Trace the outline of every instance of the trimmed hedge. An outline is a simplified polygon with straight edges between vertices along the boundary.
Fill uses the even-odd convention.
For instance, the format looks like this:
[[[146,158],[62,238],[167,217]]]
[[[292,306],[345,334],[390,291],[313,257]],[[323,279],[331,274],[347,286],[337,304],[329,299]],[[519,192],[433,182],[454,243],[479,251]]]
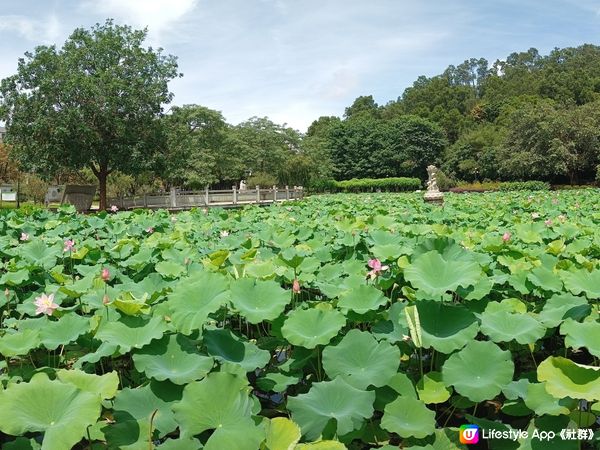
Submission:
[[[406,192],[421,189],[422,185],[421,181],[417,178],[395,177],[397,178],[370,179],[372,178],[354,179],[341,181],[329,180],[319,180],[311,183],[310,188],[314,192],[343,192],[348,193],[371,192],[381,191],[392,192]]]
[[[372,192],[379,191],[398,192],[413,191],[421,188],[421,181],[417,178],[412,178],[398,177],[396,178],[370,179],[371,178],[355,179],[340,181],[336,181],[335,185],[338,192],[350,192],[354,193],[359,192]]]
[[[550,184],[546,182],[538,181],[524,181],[520,182],[516,181],[517,182],[507,182],[501,183],[498,189],[500,191],[539,191],[550,190]]]

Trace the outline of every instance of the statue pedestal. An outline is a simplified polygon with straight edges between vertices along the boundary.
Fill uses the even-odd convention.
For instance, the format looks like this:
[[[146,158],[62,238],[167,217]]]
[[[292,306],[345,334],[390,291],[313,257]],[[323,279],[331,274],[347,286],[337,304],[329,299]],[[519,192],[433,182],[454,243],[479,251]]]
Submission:
[[[424,201],[428,203],[432,203],[440,205],[442,205],[444,201],[444,195],[442,192],[438,191],[429,191],[424,194]]]

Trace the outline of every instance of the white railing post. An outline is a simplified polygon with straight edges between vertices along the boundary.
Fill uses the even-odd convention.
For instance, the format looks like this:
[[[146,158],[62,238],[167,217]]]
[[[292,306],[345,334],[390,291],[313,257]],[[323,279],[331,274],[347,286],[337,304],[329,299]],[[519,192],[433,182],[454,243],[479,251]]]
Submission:
[[[209,187],[210,186],[206,185],[205,190],[205,197],[204,202],[205,200],[205,205],[208,206],[210,201],[209,194]]]
[[[233,203],[235,206],[238,202],[237,189],[235,185],[233,187],[232,185],[233,199]]]
[[[260,186],[258,185],[256,185],[256,203],[260,203],[261,202],[260,193]]]
[[[285,195],[286,200],[289,200],[290,198],[290,192],[289,187],[287,184],[285,187],[286,197]]]
[[[273,185],[273,202],[276,203],[277,201],[277,186],[275,185]]]

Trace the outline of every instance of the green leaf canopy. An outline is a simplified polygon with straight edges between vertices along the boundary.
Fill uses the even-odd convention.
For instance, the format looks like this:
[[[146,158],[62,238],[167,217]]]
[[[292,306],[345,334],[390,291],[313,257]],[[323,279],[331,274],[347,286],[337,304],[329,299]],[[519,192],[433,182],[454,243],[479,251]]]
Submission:
[[[226,449],[237,450],[257,449],[264,438],[264,431],[256,425],[251,418],[253,400],[248,396],[249,389],[246,380],[228,373],[212,373],[202,380],[188,384],[184,389],[182,400],[173,406],[175,417],[180,426],[181,436],[185,438],[201,433],[206,430],[214,430],[203,449],[214,450]]]
[[[210,371],[214,363],[213,358],[200,354],[190,340],[184,336],[179,334],[164,336],[161,340],[151,343],[135,353],[133,359],[136,369],[159,381],[169,380],[176,384],[182,385],[202,378]]]
[[[449,386],[453,386],[457,392],[475,402],[492,399],[501,392],[502,388],[512,381],[514,367],[510,352],[501,350],[496,344],[486,341],[472,341],[461,350],[453,354],[447,359],[442,368],[443,381]]]
[[[475,284],[481,279],[481,269],[475,261],[463,260],[450,261],[443,258],[437,251],[433,250],[423,254],[415,259],[410,266],[405,269],[404,274],[405,278],[416,288],[428,295],[437,298],[448,291],[455,291],[459,286],[465,288]]]
[[[327,346],[323,351],[323,366],[329,378],[334,379],[338,375],[354,387],[365,390],[370,385],[378,387],[384,386],[397,372],[400,361],[400,349],[384,341],[379,342],[369,333],[353,329],[345,335],[343,339],[335,346]]]
[[[283,336],[292,344],[311,349],[319,345],[324,345],[329,343],[332,338],[336,335],[346,323],[346,319],[344,315],[338,311],[334,310],[325,310],[314,308],[315,309],[301,310],[297,309],[291,312],[285,322],[281,330]]]
[[[29,432],[44,432],[44,438],[41,450],[70,449],[84,437],[87,427],[94,424],[100,415],[101,407],[101,399],[99,395],[79,390],[75,385],[56,380],[50,381],[45,373],[36,374],[28,383],[14,384],[4,391],[0,391],[0,431],[10,435],[19,435]]]
[[[339,376],[332,381],[314,383],[308,393],[288,398],[288,408],[292,413],[292,419],[301,426],[302,432],[308,439],[313,440],[318,438],[330,419],[336,419],[336,429],[339,436],[360,428],[364,419],[371,417],[373,413],[373,402],[375,398],[375,391],[364,391],[351,386]]]

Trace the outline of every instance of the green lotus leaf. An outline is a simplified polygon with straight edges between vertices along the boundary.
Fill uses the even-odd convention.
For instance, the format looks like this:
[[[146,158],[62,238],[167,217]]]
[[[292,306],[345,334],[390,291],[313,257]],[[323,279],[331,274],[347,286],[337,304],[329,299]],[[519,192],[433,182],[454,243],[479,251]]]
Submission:
[[[536,223],[529,223],[519,224],[515,226],[516,232],[515,234],[517,238],[524,242],[530,244],[535,243],[539,243],[543,242],[541,234],[544,232],[544,223],[534,222]]]
[[[301,437],[301,431],[298,425],[286,418],[280,417],[276,417],[266,422],[265,431],[266,429],[266,439],[264,445],[267,450],[294,450]]]
[[[293,450],[347,450],[347,447],[343,443],[336,441],[329,440],[320,441],[311,443],[298,444]]]
[[[29,439],[22,437],[16,439],[3,445],[2,450],[41,450],[41,445],[34,439]]]
[[[584,269],[580,269],[573,272],[561,272],[561,278],[562,278],[566,288],[574,294],[578,295],[583,292],[589,299],[600,299],[600,269],[595,269],[590,272],[590,271]]]
[[[377,387],[386,385],[397,372],[400,361],[400,349],[386,342],[379,342],[369,333],[353,329],[347,333],[337,345],[333,346],[329,345],[323,351],[323,367],[330,379],[340,376],[351,385],[359,389],[365,389],[371,385]]]
[[[416,258],[404,272],[405,279],[410,282],[412,286],[435,298],[439,297],[447,291],[455,291],[459,286],[465,288],[476,284],[481,279],[481,269],[476,262],[468,260],[459,260],[453,261],[444,259],[437,251],[430,251]]]
[[[126,415],[127,420],[119,416],[119,419],[114,423],[102,426],[99,430],[99,436],[90,436],[94,439],[105,441],[109,450],[144,450],[148,448],[151,433],[150,428],[150,419],[144,419],[136,420]],[[158,439],[158,434],[153,426],[152,433],[152,439]]]
[[[565,294],[557,294],[548,299],[539,315],[540,320],[547,328],[559,326],[566,318],[571,317],[575,318],[579,316],[584,317],[589,314],[590,308],[588,301],[585,297],[577,296],[567,293]]]
[[[301,346],[310,349],[314,348],[318,345],[327,345],[333,337],[337,335],[346,322],[345,316],[337,310],[325,310],[313,308],[313,309],[302,310],[298,309],[292,311],[289,315],[281,329],[282,336],[292,344]]]
[[[443,381],[448,386],[453,386],[457,392],[475,402],[492,399],[501,392],[502,388],[512,381],[514,367],[510,352],[501,350],[496,344],[486,341],[472,341],[461,350],[453,354],[447,359],[442,368]]]
[[[58,379],[63,382],[72,384],[82,391],[89,392],[95,394],[100,395],[102,399],[108,399],[113,398],[116,394],[118,389],[119,381],[118,373],[115,371],[110,372],[101,376],[93,374],[89,374],[79,370],[71,370],[61,369],[56,372]]]
[[[184,439],[180,438],[176,439],[171,439],[169,438],[163,443],[155,448],[158,450],[197,450],[203,448],[199,440],[195,438],[188,438]]]
[[[340,294],[338,303],[338,307],[343,310],[350,310],[359,314],[363,314],[369,311],[375,310],[386,304],[389,300],[380,290],[371,285],[361,285],[356,288],[346,291]]]
[[[405,397],[399,397],[385,407],[383,416],[381,420],[381,426],[388,431],[396,433],[402,437],[407,438],[412,437],[420,439],[432,434],[435,432],[435,412],[427,408],[423,402],[416,399]]]
[[[419,301],[414,304],[418,310],[421,329],[422,345],[426,348],[432,347],[436,350],[443,353],[450,353],[455,350],[462,348],[469,342],[474,339],[478,332],[479,326],[475,317],[468,309],[462,306],[454,306],[432,301]]]
[[[17,436],[30,432],[44,432],[42,450],[68,449],[72,448],[85,436],[87,427],[94,424],[100,415],[101,409],[101,399],[99,395],[79,390],[74,385],[56,380],[50,381],[45,373],[38,373],[27,383],[12,384],[5,390],[0,392],[0,431],[9,435]]]
[[[0,354],[7,358],[22,355],[27,355],[32,349],[37,348],[40,344],[40,331],[37,329],[26,329],[10,334],[6,334],[0,338]]]
[[[584,347],[589,351],[589,353],[597,357],[600,357],[600,323],[589,321],[580,323],[568,318],[563,323],[560,328],[560,333],[565,335],[565,346],[576,349]]]
[[[545,383],[530,383],[527,387],[527,391],[524,400],[526,406],[540,416],[543,415],[551,415],[556,416],[565,414],[568,415],[573,405],[573,401],[566,399],[559,399],[549,394],[545,387]]]
[[[149,319],[138,316],[122,316],[118,321],[110,322],[101,325],[95,337],[102,341],[118,345],[123,352],[127,352],[134,348],[138,349],[148,344],[155,339],[160,339],[167,328],[165,322],[159,317],[154,317]]]
[[[233,305],[249,323],[256,324],[266,320],[273,320],[283,313],[285,306],[291,301],[291,293],[282,288],[279,283],[271,280],[266,281],[249,278],[241,278],[231,283],[231,301]]]
[[[330,419],[336,419],[336,429],[338,435],[343,435],[359,428],[362,424],[364,419],[370,418],[373,413],[373,403],[375,399],[375,392],[360,390],[350,385],[339,376],[332,381],[318,382],[313,384],[308,393],[299,395],[295,397],[288,397],[287,405],[292,414],[292,418],[301,428],[304,435],[311,440],[317,439],[321,434]]]
[[[186,270],[185,266],[173,261],[161,261],[155,265],[156,272],[166,278],[177,278],[183,274],[184,274]]]
[[[445,385],[442,380],[442,374],[438,372],[429,372],[422,377],[416,385],[416,389],[420,400],[427,404],[434,403],[444,403],[449,399],[453,391]]]
[[[217,450],[223,449],[240,450],[257,449],[264,438],[264,431],[251,420],[253,400],[248,396],[249,388],[246,380],[231,374],[218,372],[210,374],[202,380],[188,384],[184,389],[182,400],[172,407],[183,438],[190,437],[208,430],[214,431],[203,448]]]
[[[231,362],[239,365],[247,372],[263,367],[270,361],[270,352],[260,349],[254,344],[250,342],[243,341],[228,330],[224,329],[216,329],[214,330],[206,330],[204,334],[204,342],[208,353],[217,359],[222,362]]]
[[[104,357],[108,357],[114,355],[117,351],[120,346],[106,342],[105,342],[100,345],[96,351],[88,353],[77,360],[73,367],[78,369],[82,368],[84,364],[95,363],[99,361]]]
[[[178,426],[171,408],[182,398],[182,388],[169,382],[157,382],[154,381],[144,386],[136,388],[126,388],[118,392],[115,398],[113,406],[114,413],[115,425],[124,424],[121,426],[136,429],[136,424],[138,420],[149,425],[151,418],[154,428],[159,431],[159,436],[163,436],[175,430]],[[143,436],[147,440],[147,434]],[[126,425],[127,422],[134,422]]]
[[[52,350],[56,349],[61,345],[66,345],[76,340],[81,335],[91,330],[89,318],[85,318],[74,313],[70,313],[62,317],[57,321],[47,321],[46,325],[40,330],[40,338],[42,343],[47,349]]]
[[[31,266],[35,266],[40,267],[46,270],[50,270],[55,266],[57,258],[61,253],[61,250],[57,247],[49,247],[40,239],[36,239],[20,246],[20,255],[27,261],[31,263]]]
[[[8,272],[3,275],[0,279],[0,285],[18,286],[29,280],[30,273],[27,269],[22,269],[15,272]]]
[[[562,292],[563,284],[558,275],[544,266],[540,266],[533,269],[526,277],[535,285],[546,291],[555,292]]]
[[[141,298],[138,298],[133,294],[129,292],[123,292],[119,297],[110,303],[120,311],[127,315],[131,315],[148,314],[150,311],[150,305],[147,304],[148,298],[148,294],[144,293]]]
[[[203,271],[198,273],[193,280],[186,278],[181,279],[170,295],[168,303],[172,313],[171,317],[174,325],[180,333],[187,335],[191,334],[195,330],[201,330],[207,321],[209,314],[216,312],[219,308],[225,304],[229,296],[227,279],[222,275]]]
[[[280,392],[284,392],[288,386],[297,384],[300,380],[300,376],[295,376],[287,375],[277,372],[272,373],[268,373],[261,377],[257,379],[257,386],[261,389],[267,391]]]
[[[137,371],[143,372],[149,377],[161,381],[169,380],[176,384],[181,385],[203,378],[211,369],[214,363],[213,358],[199,354],[192,341],[182,335],[170,335],[152,343],[135,352],[133,359]]]
[[[545,387],[549,394],[559,399],[569,397],[576,399],[583,399],[591,401],[600,400],[600,368],[577,364],[567,358],[559,357],[549,357],[539,365],[537,370],[538,380],[542,382],[546,382]]]
[[[481,331],[488,336],[495,342],[509,342],[513,340],[521,344],[530,344],[535,342],[544,336],[546,329],[536,318],[531,315],[527,314],[512,313],[507,311],[499,311],[489,312],[487,308],[481,315]]]

